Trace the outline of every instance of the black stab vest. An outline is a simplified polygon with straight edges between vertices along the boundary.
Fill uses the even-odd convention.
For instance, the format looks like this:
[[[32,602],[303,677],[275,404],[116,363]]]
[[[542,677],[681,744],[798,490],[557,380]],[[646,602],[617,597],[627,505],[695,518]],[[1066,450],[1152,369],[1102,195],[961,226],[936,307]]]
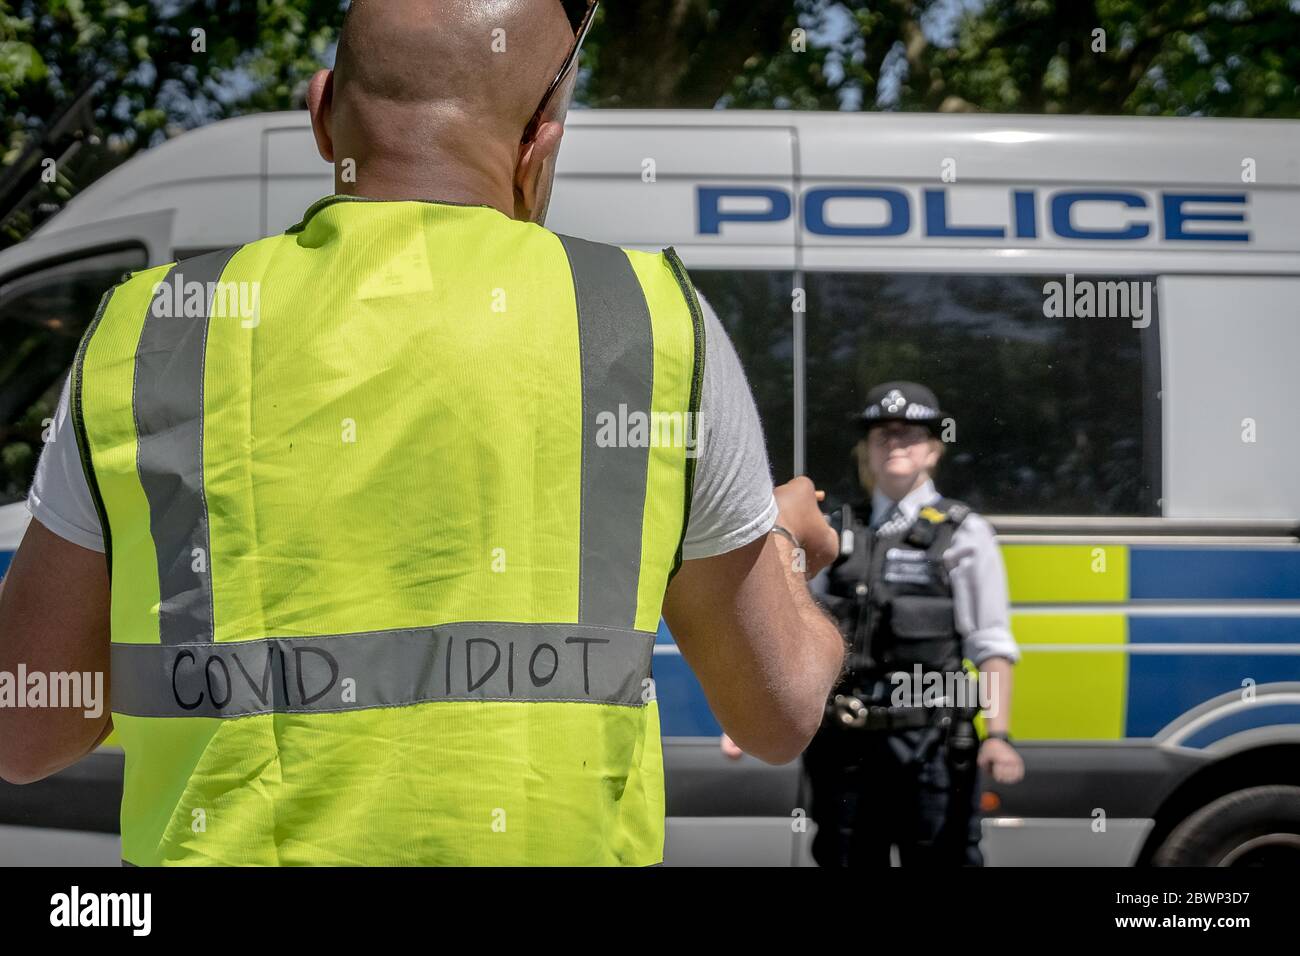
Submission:
[[[971,511],[965,504],[945,497],[922,509],[914,523],[903,531],[880,537],[848,507],[832,517],[832,524],[841,532],[842,554],[828,569],[828,605],[850,645],[846,685],[864,686],[889,679],[892,672],[912,673],[916,665],[925,673],[957,673],[963,671],[962,639],[956,628],[951,582],[943,558],[957,529]],[[851,530],[852,542],[845,541],[844,528]]]

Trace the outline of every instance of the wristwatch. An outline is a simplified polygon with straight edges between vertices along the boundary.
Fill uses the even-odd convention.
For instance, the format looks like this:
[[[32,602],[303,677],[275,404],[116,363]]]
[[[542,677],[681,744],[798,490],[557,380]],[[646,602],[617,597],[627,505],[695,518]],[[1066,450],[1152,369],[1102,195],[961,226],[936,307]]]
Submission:
[[[1000,740],[1010,745],[1013,743],[1009,733],[1002,731],[990,731],[985,734],[985,739],[992,740]]]

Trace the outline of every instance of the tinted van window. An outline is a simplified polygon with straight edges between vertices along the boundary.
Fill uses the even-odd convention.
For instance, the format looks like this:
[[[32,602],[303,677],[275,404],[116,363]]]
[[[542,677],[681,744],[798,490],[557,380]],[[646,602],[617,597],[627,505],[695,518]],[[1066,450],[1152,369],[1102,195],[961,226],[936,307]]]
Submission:
[[[777,483],[790,479],[793,460],[793,328],[791,304],[793,273],[786,271],[716,271],[692,269],[691,277],[698,290],[714,309],[735,346],[755,398],[766,436],[768,455]]]
[[[807,470],[827,491],[832,504],[861,497],[849,454],[859,434],[855,421],[871,386],[894,378],[929,384],[956,423],[955,441],[947,447],[936,477],[942,491],[988,513],[1036,515],[1148,515],[1157,514],[1159,454],[1158,366],[1156,284],[1151,277],[1074,276],[1069,286],[1065,276],[809,273],[807,331]],[[1137,317],[1139,298],[1128,303],[1126,315],[1106,317],[1047,316],[1044,307],[1053,281],[1082,295],[1081,282],[1149,282],[1150,316]]]

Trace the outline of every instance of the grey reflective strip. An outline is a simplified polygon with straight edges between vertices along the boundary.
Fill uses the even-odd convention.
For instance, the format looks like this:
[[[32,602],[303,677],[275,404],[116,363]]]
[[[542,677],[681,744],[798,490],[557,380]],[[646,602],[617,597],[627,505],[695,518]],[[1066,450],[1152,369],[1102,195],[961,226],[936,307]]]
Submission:
[[[655,633],[573,624],[531,624],[470,622],[437,627],[327,636],[181,645],[137,645],[114,643],[111,648],[111,711],[141,717],[233,717],[266,713],[324,713],[442,701],[560,701],[643,706],[653,695],[649,681]]]
[[[651,320],[643,290],[626,254],[620,248],[560,235],[573,272],[580,336],[583,404],[580,539],[579,621],[631,628],[636,616],[643,518],[649,463],[649,433],[640,448],[622,440],[610,448],[597,445],[602,421],[615,423],[620,440],[626,438],[623,427],[631,414],[646,416],[647,430],[652,409],[653,343]]]
[[[150,528],[156,551],[160,598],[159,623],[161,639],[164,645],[213,640],[213,620],[208,517],[203,484],[203,399],[206,346],[213,288],[236,249],[226,249],[200,256],[174,266],[160,283],[146,315],[135,358],[133,401],[137,437],[137,471],[150,508]],[[201,316],[187,316],[185,307],[200,283],[202,290]]]

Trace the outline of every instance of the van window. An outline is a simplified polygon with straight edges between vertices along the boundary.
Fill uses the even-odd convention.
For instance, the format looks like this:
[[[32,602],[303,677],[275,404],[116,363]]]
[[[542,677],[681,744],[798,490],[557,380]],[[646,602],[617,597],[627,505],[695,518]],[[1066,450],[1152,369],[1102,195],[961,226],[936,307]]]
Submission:
[[[777,483],[790,480],[793,461],[793,328],[791,309],[793,273],[789,271],[718,271],[694,268],[689,272],[697,290],[713,309],[734,344],[750,385],[763,424],[769,460]]]
[[[9,504],[24,498],[33,477],[47,420],[53,420],[64,379],[71,367],[80,338],[93,317],[104,292],[121,279],[126,272],[145,268],[147,256],[143,248],[129,248],[95,254],[71,261],[67,261],[0,282],[0,504]]]
[[[1156,282],[1141,276],[808,273],[807,326],[807,470],[827,491],[830,506],[863,497],[849,455],[860,433],[856,421],[871,386],[890,380],[920,381],[932,388],[956,423],[955,435],[938,467],[936,483],[944,494],[967,501],[977,510],[997,514],[1106,516],[1158,514],[1160,433]],[[1094,286],[1094,312],[1104,297],[1109,317],[1048,316],[1072,291],[1078,304],[1086,283],[1124,282],[1127,289]],[[1149,316],[1138,317],[1144,291],[1149,297]],[[1049,304],[1053,282],[1061,284],[1061,295]],[[1127,304],[1116,297],[1121,290],[1135,296]]]

